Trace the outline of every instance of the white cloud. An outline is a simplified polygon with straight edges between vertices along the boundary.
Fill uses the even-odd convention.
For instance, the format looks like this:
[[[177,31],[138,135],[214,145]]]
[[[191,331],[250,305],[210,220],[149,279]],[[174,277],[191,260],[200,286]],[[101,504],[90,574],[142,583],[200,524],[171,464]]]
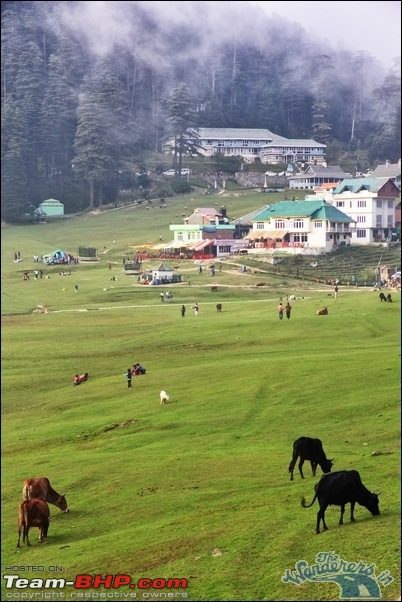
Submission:
[[[341,47],[350,51],[364,50],[383,63],[384,68],[392,67],[395,59],[401,56],[401,1],[377,1],[361,2],[327,1],[323,2],[301,1],[250,1],[251,4],[260,6],[266,14],[271,15],[276,14],[291,21],[297,22],[311,35],[317,40],[327,40],[335,48]]]

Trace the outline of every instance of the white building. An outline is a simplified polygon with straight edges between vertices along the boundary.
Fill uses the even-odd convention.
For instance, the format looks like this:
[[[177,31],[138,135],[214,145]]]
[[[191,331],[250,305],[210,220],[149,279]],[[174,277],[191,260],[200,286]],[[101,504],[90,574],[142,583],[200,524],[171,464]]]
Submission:
[[[200,127],[197,131],[201,155],[210,156],[219,153],[227,157],[240,156],[246,160],[252,162],[257,158],[266,164],[278,164],[302,162],[309,163],[317,162],[319,164],[325,161],[325,153],[326,145],[310,139],[288,139],[274,133],[267,129],[229,128],[208,128]],[[169,141],[164,148],[164,152],[172,152],[173,142]]]
[[[337,166],[328,166],[324,163],[323,165],[311,165],[306,168],[304,172],[290,176],[288,176],[289,188],[291,189],[314,190],[315,188],[324,184],[333,183],[337,183],[350,176],[352,174],[345,173],[341,167]]]
[[[340,246],[350,246],[354,220],[350,217],[332,205],[322,200],[311,200],[309,201],[281,201],[265,208],[262,212],[253,217],[253,229],[245,238],[249,240],[257,253],[277,250],[290,254],[319,254],[333,251]]]
[[[366,245],[371,243],[391,240],[396,227],[396,208],[399,203],[400,192],[396,184],[389,177],[371,177],[346,179],[339,183],[332,194],[332,199],[326,197],[329,203],[351,217],[357,223],[352,235],[352,244]]]

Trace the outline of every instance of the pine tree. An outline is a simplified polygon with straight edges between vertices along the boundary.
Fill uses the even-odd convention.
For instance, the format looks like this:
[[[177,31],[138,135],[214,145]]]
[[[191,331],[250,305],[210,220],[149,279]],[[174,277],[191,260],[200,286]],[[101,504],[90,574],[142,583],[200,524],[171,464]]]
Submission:
[[[181,174],[182,163],[183,155],[187,154],[191,155],[197,153],[199,148],[199,142],[198,129],[196,123],[196,114],[192,107],[192,101],[186,84],[182,82],[175,88],[171,92],[168,102],[168,107],[169,115],[168,120],[171,132],[174,138],[174,163],[176,176]]]

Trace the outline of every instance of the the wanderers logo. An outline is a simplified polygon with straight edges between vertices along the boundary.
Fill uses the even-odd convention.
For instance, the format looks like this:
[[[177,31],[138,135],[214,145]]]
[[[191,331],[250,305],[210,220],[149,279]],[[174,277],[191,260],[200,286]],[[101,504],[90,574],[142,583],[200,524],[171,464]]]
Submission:
[[[382,598],[380,585],[386,587],[395,580],[386,569],[378,575],[375,574],[376,564],[368,564],[362,561],[356,562],[350,562],[342,559],[334,552],[321,552],[316,555],[315,564],[310,565],[304,560],[299,560],[295,565],[295,570],[286,569],[281,581],[299,586],[306,581],[319,583],[328,582],[335,582],[340,588],[339,600],[377,600]]]

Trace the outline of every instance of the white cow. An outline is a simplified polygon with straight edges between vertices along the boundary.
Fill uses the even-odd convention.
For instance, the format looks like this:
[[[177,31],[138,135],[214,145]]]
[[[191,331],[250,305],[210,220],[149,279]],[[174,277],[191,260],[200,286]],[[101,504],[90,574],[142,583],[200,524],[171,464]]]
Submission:
[[[162,405],[166,403],[166,401],[169,401],[169,395],[165,392],[167,391],[162,390],[161,392],[160,390],[160,404]]]

